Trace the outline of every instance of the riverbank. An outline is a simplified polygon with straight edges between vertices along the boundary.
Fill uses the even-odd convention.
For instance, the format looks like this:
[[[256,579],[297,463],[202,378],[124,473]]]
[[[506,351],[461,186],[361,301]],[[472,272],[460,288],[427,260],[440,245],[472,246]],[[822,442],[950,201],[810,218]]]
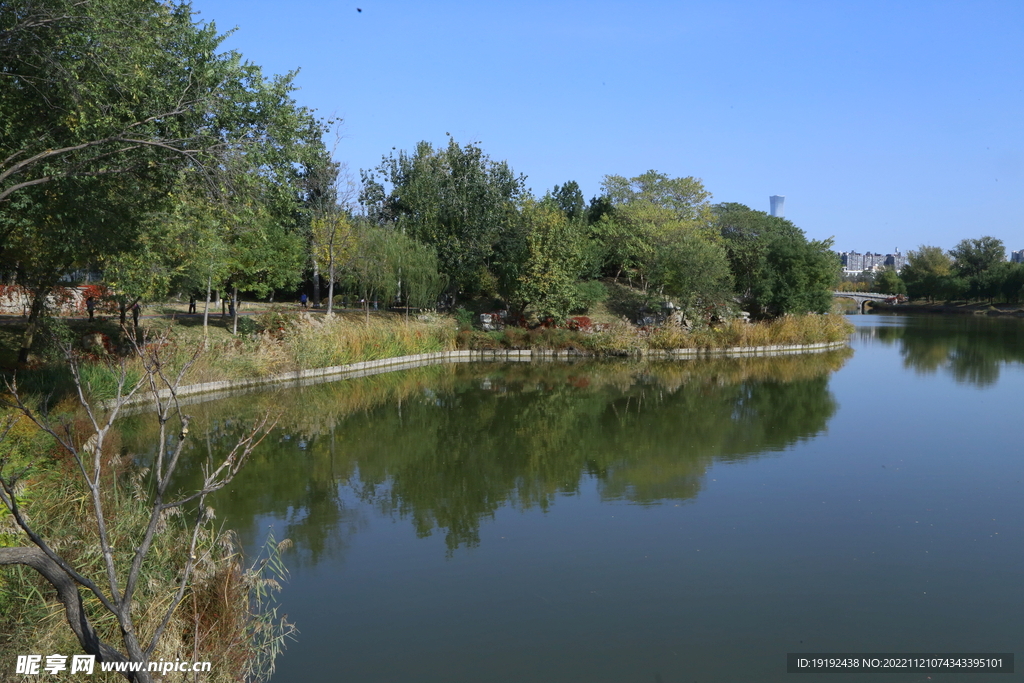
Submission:
[[[955,302],[940,303],[914,302],[898,304],[892,304],[879,301],[870,303],[871,308],[878,311],[901,313],[923,313],[957,315],[971,315],[1008,316],[1024,318],[1024,308],[1018,304],[998,304]]]
[[[242,386],[281,381],[344,366],[431,354],[460,352],[561,354],[594,357],[640,357],[662,354],[672,357],[714,352],[737,354],[759,349],[844,343],[853,327],[840,315],[788,316],[774,321],[747,323],[737,320],[705,330],[687,331],[678,327],[639,328],[624,321],[585,329],[546,328],[528,329],[511,327],[496,331],[459,329],[454,318],[442,315],[427,315],[409,319],[397,314],[383,312],[373,315],[358,314],[326,316],[307,313],[267,314],[251,318],[240,335],[233,336],[223,329],[214,330],[204,339],[201,325],[173,319],[149,321],[143,330],[159,349],[162,364],[175,373],[187,366],[179,384],[183,386],[228,382]],[[122,357],[129,382],[142,374],[141,361],[130,354],[121,355],[124,343],[111,328],[102,333],[83,322],[56,330],[80,352],[83,380],[92,399],[105,401],[116,395]],[[27,392],[59,396],[73,391],[73,382],[57,348],[51,348],[34,367],[18,369],[19,385]]]
[[[489,362],[573,361],[596,356],[568,350],[562,351],[493,349],[489,350],[461,350],[412,355],[287,373],[259,379],[226,380],[181,386],[175,392],[184,405],[215,400],[271,385],[306,386],[346,379],[351,379],[416,368],[449,363]],[[848,348],[846,340],[811,344],[776,345],[714,349],[686,349],[650,350],[634,357],[641,360],[668,360],[746,358],[764,358],[821,353]],[[151,394],[133,398],[128,405],[143,405],[154,402]],[[161,399],[171,396],[167,389],[157,393]]]

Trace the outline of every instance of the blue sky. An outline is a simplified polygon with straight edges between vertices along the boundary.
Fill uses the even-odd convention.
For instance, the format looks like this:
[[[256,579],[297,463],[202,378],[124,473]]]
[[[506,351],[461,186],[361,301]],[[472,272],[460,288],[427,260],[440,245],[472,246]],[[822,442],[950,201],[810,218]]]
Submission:
[[[193,0],[200,19],[239,30],[224,43],[273,74],[299,69],[297,100],[321,114],[345,119],[335,157],[357,172],[374,166],[393,148],[411,150],[420,139],[443,145],[449,132],[459,143],[476,142],[493,158],[507,160],[538,196],[556,184],[577,180],[588,199],[599,192],[604,174],[637,175],[647,170],[701,178],[716,202],[739,202],[767,212],[769,194],[786,195],[786,215],[813,238],[834,237],[837,250],[884,251],[927,244],[950,248],[960,239],[991,235],[1002,239],[1009,250],[1024,249],[1024,1],[955,2],[873,0],[661,2],[559,1],[486,2],[373,0]]]

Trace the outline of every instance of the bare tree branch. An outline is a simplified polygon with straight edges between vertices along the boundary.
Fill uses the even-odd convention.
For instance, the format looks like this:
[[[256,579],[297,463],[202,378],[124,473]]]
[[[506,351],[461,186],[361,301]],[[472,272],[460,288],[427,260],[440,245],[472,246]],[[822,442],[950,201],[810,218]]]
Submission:
[[[49,543],[25,515],[14,487],[24,470],[13,474],[4,471],[8,460],[0,458],[0,500],[34,547],[0,549],[0,565],[20,564],[34,568],[56,589],[70,625],[84,650],[104,661],[149,661],[192,583],[201,535],[212,517],[206,505],[206,497],[228,485],[274,424],[268,415],[257,421],[224,457],[203,467],[203,482],[196,490],[169,501],[165,497],[187,443],[190,416],[183,413],[176,393],[188,369],[200,356],[197,350],[171,375],[160,353],[166,338],[148,342],[144,336],[130,336],[131,345],[144,370],[144,376],[129,388],[125,363],[118,368],[117,395],[103,416],[98,415],[86,395],[84,383],[72,348],[64,347],[81,406],[88,418],[90,435],[81,446],[70,424],[54,422],[25,404],[13,381],[7,386],[13,398],[7,403],[52,437],[73,457],[87,489],[106,578],[106,591],[78,570]],[[120,569],[107,524],[104,444],[122,408],[145,387],[155,402],[159,433],[155,466],[150,471],[152,495],[141,540],[121,552],[132,557],[127,570]],[[188,528],[188,547],[172,596],[153,632],[146,636],[137,631],[133,616],[136,606],[136,591],[146,562],[168,512],[196,502],[197,511]],[[116,620],[120,631],[123,651],[101,641],[83,608],[79,587],[85,587]],[[168,451],[167,424],[172,414],[182,423],[178,438]],[[125,672],[129,680],[148,683],[153,679],[148,672]],[[0,430],[0,442],[9,436],[14,417],[10,417]]]

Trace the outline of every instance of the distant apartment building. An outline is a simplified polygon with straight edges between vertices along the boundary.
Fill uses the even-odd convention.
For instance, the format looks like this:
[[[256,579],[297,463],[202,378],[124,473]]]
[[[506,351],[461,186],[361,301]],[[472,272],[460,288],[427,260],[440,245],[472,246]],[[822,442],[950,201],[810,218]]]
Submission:
[[[894,267],[892,268],[898,272],[903,269],[907,262],[907,258],[898,249],[892,254],[887,254],[884,265]]]
[[[864,271],[864,255],[856,252],[850,251],[852,252],[840,252],[840,257],[843,267],[844,272],[851,273],[858,273]]]
[[[1011,252],[1010,258],[1010,262],[1017,263],[1024,263],[1024,249],[1020,250]]]
[[[906,264],[906,258],[898,249],[893,253],[885,254],[870,252],[862,254],[856,251],[838,252],[843,266],[844,274],[859,274],[866,270],[873,271],[881,270],[887,267],[892,267],[897,271],[901,270]]]
[[[784,208],[785,196],[775,195],[769,196],[770,202],[770,215],[781,218],[784,217]]]

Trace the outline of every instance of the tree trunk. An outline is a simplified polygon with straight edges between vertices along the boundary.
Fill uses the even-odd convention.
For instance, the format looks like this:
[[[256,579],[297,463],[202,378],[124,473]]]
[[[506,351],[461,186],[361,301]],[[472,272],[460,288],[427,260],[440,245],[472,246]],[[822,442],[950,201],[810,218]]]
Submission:
[[[45,309],[45,302],[50,290],[46,288],[35,290],[33,300],[31,306],[28,324],[23,335],[22,344],[19,351],[18,362],[23,364],[29,362],[29,357],[35,336],[40,327]]]
[[[320,307],[321,303],[320,283],[319,268],[317,260],[314,257],[313,262],[313,307]]]
[[[328,301],[327,306],[327,314],[332,316],[333,309],[335,269],[332,257],[329,267]]]
[[[211,299],[212,277],[212,271],[208,276],[208,281],[206,291],[206,295],[204,307],[203,322],[204,346],[208,335],[208,326],[209,312]]]
[[[232,288],[232,299],[233,325],[232,334],[237,336],[238,318],[238,306],[237,285]]]
[[[66,619],[85,653],[95,655],[98,662],[121,662],[126,661],[125,657],[110,646],[100,640],[83,609],[83,604],[77,584],[61,567],[40,549],[35,547],[9,547],[0,549],[0,565],[21,565],[31,567],[46,579],[57,592],[57,597],[64,606]],[[147,672],[140,672],[133,677],[125,674],[128,679],[147,683],[151,678]]]

